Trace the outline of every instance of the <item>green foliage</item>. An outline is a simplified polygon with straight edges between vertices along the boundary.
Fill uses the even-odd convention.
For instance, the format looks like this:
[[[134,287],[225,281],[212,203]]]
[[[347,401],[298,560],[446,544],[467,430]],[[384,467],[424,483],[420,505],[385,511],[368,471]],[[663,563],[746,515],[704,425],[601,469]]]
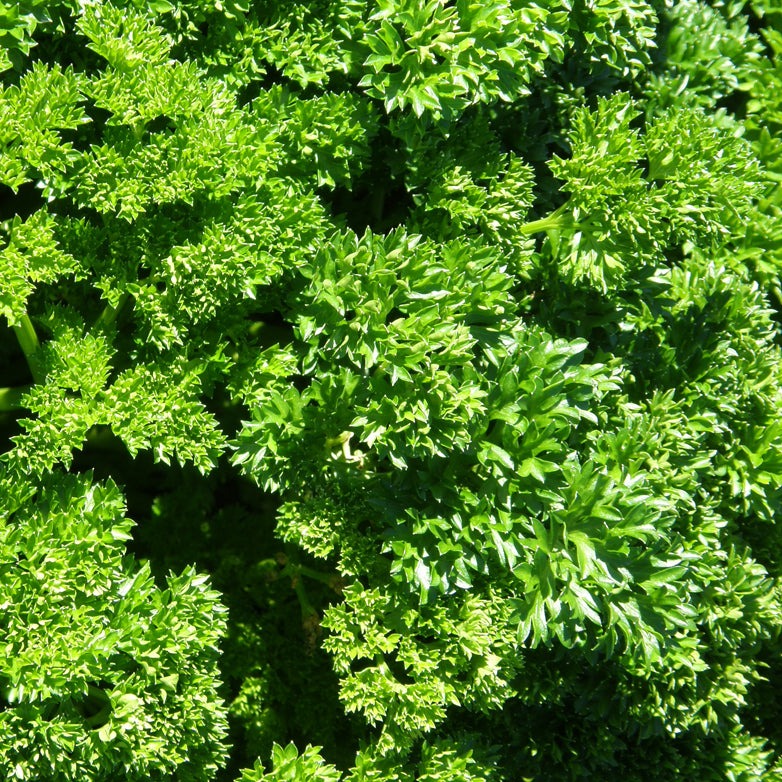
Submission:
[[[290,744],[284,748],[275,744],[272,751],[272,770],[265,774],[263,766],[259,761],[252,770],[245,770],[240,777],[240,782],[299,782],[307,782],[312,779],[321,782],[339,782],[341,775],[335,767],[324,763],[318,752],[318,748],[308,746],[300,756],[294,745]]]
[[[758,37],[749,31],[749,19],[742,13],[739,5],[732,3],[713,6],[698,1],[676,3],[666,10],[666,19],[669,30],[664,42],[664,69],[650,78],[647,90],[648,100],[654,105],[699,105],[713,109],[720,100],[729,99],[736,91],[745,89],[758,67],[763,67],[762,44]]]
[[[5,612],[0,728],[3,749],[0,764],[5,778],[67,780],[83,779],[85,773],[108,779],[121,768],[125,779],[138,780],[175,775],[181,780],[196,780],[213,771],[224,761],[220,741],[227,729],[216,689],[217,642],[225,622],[218,596],[192,568],[168,578],[163,591],[155,585],[147,564],[139,566],[124,550],[133,525],[125,516],[123,497],[115,484],[93,483],[89,475],[48,477],[39,484],[13,488],[23,499],[14,501],[4,491],[1,554],[3,571],[1,603]]]
[[[597,112],[582,109],[576,112],[570,137],[571,155],[566,159],[554,158],[552,171],[571,195],[555,220],[541,226],[553,231],[553,253],[577,280],[584,279],[605,289],[623,284],[628,271],[628,257],[639,267],[655,267],[671,247],[688,242],[714,242],[732,236],[751,209],[760,191],[758,166],[748,143],[740,139],[741,127],[718,129],[702,111],[684,108],[667,110],[649,119],[643,136],[632,126],[638,115],[626,98],[619,93],[608,100],[599,99]]]
[[[782,365],[778,324],[782,302],[782,30],[777,4],[721,2],[396,0],[289,2],[131,0],[45,3],[27,0],[0,11],[0,370],[0,602],[6,618],[0,636],[0,767],[8,779],[385,782],[501,782],[505,780],[773,780],[782,778],[782,719],[776,696],[781,678]]]
[[[26,58],[35,44],[34,35],[37,30],[50,28],[59,21],[60,15],[77,5],[73,0],[21,0],[6,4],[0,10],[0,72],[13,68],[18,71],[24,68]]]
[[[52,177],[67,166],[74,154],[72,144],[63,141],[58,131],[76,128],[89,119],[80,106],[79,77],[71,70],[63,70],[57,65],[49,68],[37,62],[22,78],[17,86],[10,86],[3,93],[0,112],[2,153],[0,174],[3,184],[15,189],[31,179],[31,170],[38,172],[40,176]]]

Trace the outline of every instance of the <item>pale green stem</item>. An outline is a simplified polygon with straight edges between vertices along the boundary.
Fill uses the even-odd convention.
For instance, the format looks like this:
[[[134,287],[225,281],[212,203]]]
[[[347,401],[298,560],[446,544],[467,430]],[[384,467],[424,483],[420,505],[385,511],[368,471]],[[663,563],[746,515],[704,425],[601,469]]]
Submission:
[[[519,232],[525,235],[530,235],[541,232],[563,228],[568,224],[570,217],[566,212],[567,203],[563,205],[549,215],[540,219],[526,223],[518,228]]]
[[[292,584],[300,606],[302,618],[304,620],[311,616],[312,616],[318,613],[309,598],[301,578],[298,576],[294,576],[292,580]]]
[[[45,374],[39,362],[38,352],[40,347],[40,344],[32,322],[26,312],[22,317],[19,324],[14,326],[14,330],[17,338],[33,377],[34,381],[39,384],[45,382]]]
[[[0,413],[12,412],[24,409],[21,401],[24,395],[30,390],[31,386],[19,386],[21,387],[4,388],[0,388]]]
[[[116,307],[112,307],[111,305],[106,305],[95,323],[95,327],[102,328],[113,324],[121,310],[131,295],[125,292],[120,298]]]
[[[281,576],[290,578],[292,586],[296,594],[299,601],[302,613],[302,617],[315,613],[316,611],[309,599],[305,588],[302,581],[302,575],[306,575],[301,570],[309,570],[295,563],[289,561],[282,571]]]
[[[99,728],[108,722],[112,708],[111,701],[106,692],[93,685],[88,685],[87,703],[91,707],[99,710],[90,716],[85,718],[85,724],[90,729]]]
[[[295,567],[300,574],[310,579],[318,581],[333,589],[339,578],[338,574],[334,573],[324,573],[313,569],[303,565],[299,565]]]
[[[310,601],[302,581],[302,566],[295,560],[295,556],[290,545],[286,545],[286,564],[281,573],[281,576],[290,578],[292,586],[296,594],[301,609],[302,621],[318,613]]]

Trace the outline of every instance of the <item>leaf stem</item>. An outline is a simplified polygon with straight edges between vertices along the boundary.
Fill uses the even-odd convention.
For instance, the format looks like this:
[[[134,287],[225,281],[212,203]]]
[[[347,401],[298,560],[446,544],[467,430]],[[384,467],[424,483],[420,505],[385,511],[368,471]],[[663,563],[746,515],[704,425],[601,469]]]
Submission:
[[[554,230],[564,227],[567,223],[570,216],[566,214],[567,202],[550,214],[540,219],[532,221],[520,226],[519,232],[526,236],[545,231]]]
[[[302,580],[299,576],[292,577],[292,586],[297,597],[301,611],[302,621],[311,616],[317,614],[317,611],[309,598],[305,587]]]
[[[128,293],[123,293],[117,303],[116,307],[107,304],[95,322],[95,328],[101,328],[109,326],[114,323],[119,313],[122,309],[131,295]]]
[[[13,328],[34,380],[37,384],[45,382],[45,374],[40,364],[38,355],[40,344],[35,329],[29,316],[25,313],[20,319],[20,323],[14,326]]]
[[[343,579],[337,572],[327,573],[318,571],[303,565],[298,565],[297,568],[299,573],[304,576],[324,584],[337,593],[341,593],[343,585]]]
[[[0,388],[0,413],[14,412],[24,409],[21,401],[25,394],[32,388],[29,384],[24,386]]]

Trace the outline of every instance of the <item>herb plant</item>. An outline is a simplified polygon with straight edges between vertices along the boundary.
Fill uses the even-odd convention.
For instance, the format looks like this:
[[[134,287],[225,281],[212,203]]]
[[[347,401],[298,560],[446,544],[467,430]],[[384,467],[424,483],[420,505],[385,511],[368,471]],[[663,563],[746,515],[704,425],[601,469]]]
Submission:
[[[774,0],[449,1],[371,0],[23,0],[0,9],[0,601],[0,775],[32,782],[147,780],[273,782],[509,782],[513,780],[782,780],[782,710],[775,695],[782,681],[782,457],[780,319],[782,308],[782,10]]]

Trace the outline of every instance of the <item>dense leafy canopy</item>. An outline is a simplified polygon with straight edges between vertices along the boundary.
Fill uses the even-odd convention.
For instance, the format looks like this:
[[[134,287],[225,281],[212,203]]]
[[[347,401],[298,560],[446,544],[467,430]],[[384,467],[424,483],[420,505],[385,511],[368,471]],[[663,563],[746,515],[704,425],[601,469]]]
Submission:
[[[782,533],[782,341],[782,9],[775,0],[539,0],[22,0],[0,8],[0,608],[0,776],[28,781],[479,782],[622,779],[633,782],[782,780]]]

